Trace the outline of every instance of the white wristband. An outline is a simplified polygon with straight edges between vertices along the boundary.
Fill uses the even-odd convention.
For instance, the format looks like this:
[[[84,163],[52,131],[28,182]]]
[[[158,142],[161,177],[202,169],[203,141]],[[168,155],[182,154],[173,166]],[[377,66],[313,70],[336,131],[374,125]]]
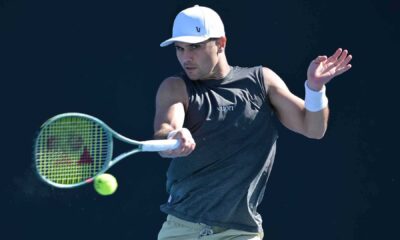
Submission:
[[[317,112],[327,107],[328,105],[328,99],[325,92],[326,90],[325,86],[319,91],[314,91],[310,89],[307,85],[307,80],[305,83],[305,107],[308,111],[313,112]]]

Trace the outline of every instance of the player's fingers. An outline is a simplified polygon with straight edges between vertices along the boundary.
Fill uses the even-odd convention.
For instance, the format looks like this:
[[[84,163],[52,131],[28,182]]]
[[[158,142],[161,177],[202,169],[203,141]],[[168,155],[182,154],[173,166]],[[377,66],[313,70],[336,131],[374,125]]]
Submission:
[[[188,155],[193,151],[195,147],[195,143],[193,139],[185,139],[187,140],[183,141],[182,148],[180,148],[177,152],[178,155],[183,157]]]
[[[344,49],[339,58],[339,61],[343,61],[348,55],[348,50],[346,49]]]
[[[341,63],[339,67],[346,67],[352,59],[352,55],[348,55]]]
[[[182,152],[183,155],[186,156],[193,152],[194,148],[195,150],[195,145],[197,145],[193,142],[189,144],[188,144]]]
[[[181,144],[178,148],[171,151],[171,156],[175,157],[179,157],[183,156],[184,152],[185,153],[187,146],[186,148],[186,144],[181,143]]]
[[[194,149],[196,144],[192,138],[186,138],[181,135],[180,136],[178,132],[175,137],[179,138],[180,144],[176,149],[165,151],[159,153],[161,157],[168,158],[183,157],[189,155]]]
[[[341,74],[349,70],[352,66],[351,64],[347,64],[347,65],[341,68],[337,71],[336,76]]]
[[[326,72],[328,72],[332,70],[332,69],[336,69],[335,72],[336,75],[340,75],[341,74],[349,69],[347,65],[349,65],[348,64],[352,58],[352,56],[350,55],[348,55],[348,51],[346,50],[345,49],[342,53],[342,55],[335,62],[325,69]]]
[[[173,151],[169,150],[170,151],[163,151],[159,152],[159,155],[164,158],[169,158],[173,157]]]
[[[330,56],[327,60],[328,63],[335,63],[333,62],[337,61],[338,58],[341,54],[343,50],[340,48],[338,48],[333,55]]]
[[[348,54],[348,50],[346,48],[341,54],[335,63],[336,66],[340,66],[342,63],[346,58]]]
[[[194,151],[195,147],[196,149],[196,144],[194,141],[189,148],[189,154]]]
[[[189,144],[185,144],[181,150],[179,154],[182,156],[185,156],[189,154],[190,150],[190,146]]]
[[[315,60],[314,58],[314,63],[318,64],[326,60],[327,60],[327,56],[318,56]]]

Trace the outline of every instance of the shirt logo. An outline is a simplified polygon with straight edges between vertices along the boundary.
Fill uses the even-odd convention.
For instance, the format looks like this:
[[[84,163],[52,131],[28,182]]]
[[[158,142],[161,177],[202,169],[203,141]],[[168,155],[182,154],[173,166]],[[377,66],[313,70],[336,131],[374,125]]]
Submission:
[[[196,31],[199,32],[200,32],[201,28],[200,27],[196,27]]]
[[[234,109],[234,105],[229,105],[225,106],[218,106],[217,109],[219,112],[226,112],[233,111]]]

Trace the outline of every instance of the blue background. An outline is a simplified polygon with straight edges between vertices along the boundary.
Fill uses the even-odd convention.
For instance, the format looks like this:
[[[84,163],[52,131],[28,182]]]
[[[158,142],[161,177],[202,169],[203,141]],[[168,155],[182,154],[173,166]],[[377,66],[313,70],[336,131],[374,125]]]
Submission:
[[[36,238],[43,239],[155,239],[165,217],[158,206],[166,201],[165,175],[169,160],[160,158],[156,153],[143,153],[135,155],[113,167],[110,171],[119,181],[118,191],[110,197],[103,197],[95,193],[91,185],[69,190],[54,189],[44,184],[35,176],[32,157],[33,139],[40,125],[53,115],[65,112],[82,112],[96,116],[127,137],[144,140],[152,137],[155,95],[159,84],[166,77],[180,70],[173,48],[160,48],[159,43],[169,37],[175,15],[182,9],[197,4],[213,7],[224,21],[228,40],[227,53],[229,64],[244,66],[264,65],[272,69],[281,76],[292,91],[300,97],[304,95],[303,85],[309,62],[318,55],[331,55],[338,47],[347,48],[354,57],[352,70],[328,83],[327,92],[330,102],[331,113],[328,130],[324,139],[317,141],[307,139],[281,127],[276,160],[260,210],[263,216],[266,239],[364,239],[399,239],[398,227],[399,223],[399,166],[397,153],[398,123],[399,40],[400,4],[398,0],[376,1],[326,1],[295,0],[275,1],[229,1],[225,0],[205,1],[98,1],[0,0],[0,42],[1,118],[4,133],[2,139],[2,179],[1,201],[2,235],[18,239]],[[128,150],[130,146],[119,146],[118,151]]]

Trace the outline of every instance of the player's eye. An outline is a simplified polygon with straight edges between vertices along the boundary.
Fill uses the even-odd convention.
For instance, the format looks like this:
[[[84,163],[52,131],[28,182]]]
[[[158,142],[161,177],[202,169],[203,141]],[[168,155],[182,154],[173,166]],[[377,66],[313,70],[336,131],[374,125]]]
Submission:
[[[176,46],[175,47],[176,51],[182,51],[184,49],[182,47]]]
[[[201,45],[199,44],[191,44],[190,47],[190,49],[197,49],[201,47]]]

